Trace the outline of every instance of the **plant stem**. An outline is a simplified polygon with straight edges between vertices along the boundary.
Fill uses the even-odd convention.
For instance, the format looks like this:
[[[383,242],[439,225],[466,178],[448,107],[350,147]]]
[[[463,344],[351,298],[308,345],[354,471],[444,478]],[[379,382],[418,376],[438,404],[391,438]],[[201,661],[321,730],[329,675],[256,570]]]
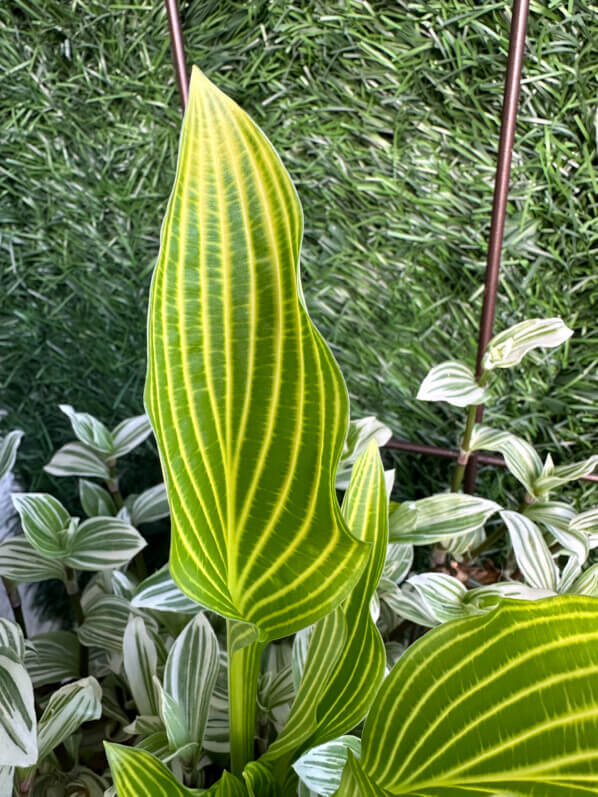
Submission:
[[[115,460],[111,460],[107,463],[110,474],[109,478],[105,482],[108,490],[110,493],[115,505],[118,510],[122,508],[124,504],[123,498],[120,491],[118,478],[116,474],[116,464]]]
[[[240,777],[246,764],[254,758],[254,741],[256,729],[257,690],[263,644],[256,642],[235,650],[233,645],[235,621],[227,620],[228,676],[231,767],[231,772]]]
[[[471,437],[475,423],[477,409],[481,405],[473,404],[468,407],[468,411],[466,423],[456,467],[452,477],[451,492],[457,492],[461,488],[470,454]],[[483,387],[486,383],[488,376],[488,371],[483,371],[477,383],[479,387]]]

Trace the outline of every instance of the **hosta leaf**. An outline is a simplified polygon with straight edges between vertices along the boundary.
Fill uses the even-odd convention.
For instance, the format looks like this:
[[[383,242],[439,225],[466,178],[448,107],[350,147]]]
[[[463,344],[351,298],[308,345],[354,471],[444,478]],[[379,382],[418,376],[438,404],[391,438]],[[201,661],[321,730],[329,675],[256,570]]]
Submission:
[[[181,709],[185,723],[189,741],[201,744],[203,737],[212,695],[220,665],[218,640],[204,613],[198,613],[186,626],[170,650],[168,656],[164,673],[163,684],[164,690],[177,704]]]
[[[592,473],[598,464],[598,455],[594,455],[585,460],[561,466],[554,466],[550,468],[536,479],[534,486],[534,494],[539,495],[544,495],[550,491],[571,481],[577,480]]]
[[[101,705],[102,689],[94,677],[88,677],[62,687],[52,695],[39,721],[38,732],[39,759],[41,759],[78,729],[83,723],[100,717],[102,709]]]
[[[183,128],[177,176],[162,231],[161,248],[151,290],[148,327],[149,365],[145,401],[158,442],[167,483],[172,522],[171,573],[183,590],[201,604],[228,617],[258,627],[261,641],[282,637],[312,623],[338,605],[357,580],[368,556],[367,547],[352,537],[341,516],[332,485],[348,422],[348,397],[338,366],[308,317],[298,287],[298,261],[302,230],[302,211],[290,178],[268,140],[246,114],[194,67]]]
[[[0,479],[5,475],[12,470],[16,459],[17,450],[24,433],[20,430],[15,430],[10,432],[4,437],[0,439]]]
[[[76,635],[69,631],[51,631],[36,635],[26,643],[25,664],[34,686],[37,687],[78,677],[79,670],[80,647]]]
[[[126,419],[117,425],[112,431],[112,436],[114,440],[114,445],[113,456],[117,458],[122,456],[129,452],[141,444],[152,432],[151,424],[147,415],[144,414]]]
[[[301,781],[317,794],[327,797],[333,794],[339,787],[343,770],[348,756],[349,750],[359,759],[361,751],[361,742],[359,738],[352,736],[343,736],[311,749],[303,755],[293,764],[293,768],[298,775]]]
[[[155,486],[145,491],[136,497],[132,504],[130,511],[132,524],[136,525],[153,522],[168,516],[170,511],[168,503],[166,487],[163,483]]]
[[[0,654],[0,766],[18,766],[23,767],[33,764],[37,759],[36,722],[33,689],[31,680],[23,664],[15,659],[14,655]]]
[[[148,631],[142,618],[130,615],[123,637],[123,666],[139,715],[158,715],[158,707],[153,679],[156,674],[158,665],[158,651],[152,636]]]
[[[544,526],[565,550],[569,551],[575,555],[581,566],[586,560],[589,552],[588,539],[582,532],[570,528],[570,524],[575,515],[574,510],[568,505],[560,502],[542,501],[537,501],[525,508],[524,514],[531,520]]]
[[[487,450],[498,452],[503,455],[507,468],[520,482],[530,494],[534,494],[534,484],[542,471],[542,461],[531,444],[515,435],[488,427],[481,424],[475,424],[470,443],[470,451]]]
[[[415,501],[405,502],[390,515],[390,538],[392,542],[401,543],[426,544],[448,540],[472,533],[483,526],[488,518],[500,509],[499,505],[492,501],[463,493],[444,493]]]
[[[76,436],[84,445],[88,446],[102,455],[113,456],[114,441],[112,435],[104,425],[97,419],[93,416],[87,413],[76,412],[71,405],[59,405],[60,410],[69,418],[71,425]]]
[[[73,537],[71,547],[68,555],[65,559],[66,564],[75,569],[95,571],[105,569],[112,569],[126,565],[147,543],[135,528],[119,518],[107,517],[95,517],[87,520],[80,524]]]
[[[0,542],[0,576],[15,582],[32,583],[52,579],[66,580],[65,568],[60,561],[46,557],[33,548],[25,537],[14,537]]]
[[[347,763],[343,772],[340,786],[337,792],[335,792],[336,797],[385,797],[386,792],[383,793],[368,777],[363,770],[359,762],[351,752],[349,752]]]
[[[516,512],[504,510],[500,514],[508,530],[516,559],[524,580],[531,586],[537,589],[556,590],[558,582],[558,570],[554,562],[540,530],[529,518]]]
[[[384,475],[376,442],[372,441],[355,463],[350,484],[343,503],[343,512],[347,523],[356,537],[371,545],[370,560],[357,585],[341,606],[348,634],[333,647],[334,637],[329,635],[329,617],[315,625],[309,646],[302,680],[285,729],[270,749],[263,760],[275,761],[291,749],[295,752],[332,739],[352,729],[363,719],[384,675],[386,657],[382,638],[370,615],[370,604],[382,572],[388,543],[388,517]],[[336,648],[338,658],[331,671],[326,661],[327,675],[315,665],[325,645],[331,659]]]
[[[107,480],[111,475],[108,467],[101,457],[82,443],[74,442],[65,445],[55,453],[51,460],[44,468],[47,473],[58,476],[75,476],[79,477],[86,476]]]
[[[68,551],[73,530],[70,515],[60,502],[51,495],[43,493],[13,493],[12,498],[13,504],[20,517],[23,530],[27,539],[40,553],[51,558],[55,557],[60,558]]]
[[[563,795],[572,795],[598,787],[598,601],[576,595],[533,602],[507,602],[489,614],[450,623],[429,632],[409,648],[384,682],[365,722],[359,771],[366,784],[374,784],[374,794],[434,797],[472,794]],[[343,780],[337,797],[368,793],[366,786],[361,792],[351,791]]]
[[[486,401],[488,394],[486,390],[478,385],[473,372],[467,365],[457,361],[446,361],[432,368],[421,384],[416,399],[426,401],[445,401],[454,406],[463,407],[480,404]]]
[[[116,508],[109,492],[98,484],[84,479],[79,479],[79,495],[82,507],[87,517],[106,516],[112,516],[116,514]]]
[[[194,614],[204,608],[184,594],[176,584],[170,575],[168,564],[166,564],[140,584],[132,600],[132,605],[138,608],[151,609],[161,611]]]
[[[373,416],[369,416],[364,418],[350,421],[348,430],[338,467],[335,484],[337,489],[346,489],[350,481],[352,467],[357,458],[374,438],[380,447],[386,444],[392,435],[390,429]],[[386,493],[391,494],[388,488]]]
[[[488,345],[482,361],[482,367],[487,371],[496,368],[507,368],[519,363],[528,352],[536,348],[553,348],[562,344],[573,334],[573,330],[569,329],[559,317],[546,319],[529,319],[513,326],[494,336]]]

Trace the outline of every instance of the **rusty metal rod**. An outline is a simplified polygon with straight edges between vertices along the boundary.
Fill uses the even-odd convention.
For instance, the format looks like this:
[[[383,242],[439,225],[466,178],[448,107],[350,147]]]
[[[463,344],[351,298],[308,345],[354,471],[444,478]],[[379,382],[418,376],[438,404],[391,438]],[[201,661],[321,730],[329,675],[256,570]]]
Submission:
[[[482,359],[486,348],[492,337],[494,323],[508,193],[523,59],[529,6],[529,0],[514,0],[511,24],[509,50],[505,83],[497,167],[496,174],[487,261],[484,296],[480,322],[476,366],[476,377],[480,376]],[[465,476],[464,490],[469,493],[473,492],[476,480],[478,455],[473,455],[469,461]],[[480,405],[476,412],[476,423],[481,422],[485,406]]]
[[[188,79],[180,18],[178,9],[177,0],[165,0],[165,4],[168,18],[170,34],[173,61],[179,90],[181,105],[184,112],[188,101]]]

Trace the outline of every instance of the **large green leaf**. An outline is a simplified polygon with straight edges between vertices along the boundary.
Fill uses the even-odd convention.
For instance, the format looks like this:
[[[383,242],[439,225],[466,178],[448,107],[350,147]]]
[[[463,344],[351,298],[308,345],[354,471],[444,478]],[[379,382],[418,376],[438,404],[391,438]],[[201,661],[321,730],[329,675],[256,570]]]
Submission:
[[[228,617],[259,627],[261,641],[284,636],[318,620],[341,602],[360,575],[367,558],[367,547],[352,537],[342,518],[332,484],[348,424],[348,399],[342,376],[328,349],[307,315],[298,281],[298,263],[302,232],[302,211],[290,178],[267,138],[246,114],[194,67],[182,133],[177,174],[162,231],[160,254],[152,282],[148,326],[148,374],[144,399],[159,444],[172,518],[171,573],[182,589],[201,604]]]
[[[352,764],[352,781],[348,774],[336,794],[341,797],[369,791],[354,791],[355,777],[373,785],[372,794],[430,797],[501,794],[547,797],[595,793],[598,788],[598,600],[577,596],[564,596],[535,602],[505,602],[492,613],[447,624],[430,632],[407,651],[391,672],[379,692],[364,726],[360,767]]]

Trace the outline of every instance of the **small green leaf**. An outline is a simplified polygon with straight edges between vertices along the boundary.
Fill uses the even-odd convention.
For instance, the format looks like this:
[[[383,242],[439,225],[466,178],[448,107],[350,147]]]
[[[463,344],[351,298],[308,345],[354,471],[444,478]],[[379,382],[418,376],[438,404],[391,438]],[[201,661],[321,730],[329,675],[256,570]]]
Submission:
[[[57,476],[75,476],[79,477],[86,476],[106,480],[110,478],[110,471],[105,462],[92,450],[81,443],[74,442],[65,445],[55,453],[51,460],[44,468],[47,473]]]
[[[420,545],[444,541],[470,534],[483,527],[488,518],[500,509],[499,505],[489,500],[461,493],[445,493],[414,501],[402,503],[390,516],[390,541],[398,543],[410,543]]]
[[[0,654],[0,766],[13,766],[24,767],[34,764],[37,759],[36,722],[33,688],[30,678],[23,664],[19,661],[16,653],[11,653],[5,649]]]
[[[112,498],[109,492],[98,484],[84,479],[79,479],[79,491],[80,501],[85,513],[88,517],[105,516],[112,516],[116,514],[116,507]]]
[[[485,450],[500,452],[503,456],[508,470],[515,476],[532,496],[534,493],[534,483],[542,472],[542,461],[531,444],[515,435],[488,427],[481,424],[475,424],[470,443],[470,451]]]
[[[158,611],[194,614],[204,608],[184,594],[176,584],[170,575],[168,564],[166,564],[140,584],[132,599],[132,605],[138,608],[150,609]]]
[[[163,483],[155,486],[143,492],[135,498],[130,509],[131,519],[132,523],[136,526],[145,523],[149,523],[167,517],[170,513],[168,502],[166,488]]]
[[[80,646],[76,635],[69,631],[51,631],[36,635],[26,642],[25,665],[35,687],[60,682],[64,680],[78,677],[79,673]]]
[[[38,733],[39,761],[76,731],[83,723],[100,717],[102,712],[101,700],[102,692],[100,685],[94,677],[88,677],[62,687],[51,696],[39,722]]]
[[[33,548],[25,537],[14,537],[0,542],[0,576],[14,582],[33,583],[52,579],[67,580],[64,567],[60,561],[46,557]]]
[[[112,435],[114,442],[113,457],[117,458],[121,457],[137,447],[149,437],[152,431],[149,419],[145,414],[125,419],[112,430]]]
[[[12,498],[13,504],[20,517],[23,530],[27,539],[39,553],[50,558],[63,558],[69,549],[74,528],[69,514],[59,501],[49,494],[41,493],[31,493],[27,494],[13,493]]]
[[[104,456],[113,456],[114,442],[113,437],[104,424],[93,416],[87,413],[76,412],[71,405],[59,405],[60,410],[68,417],[76,437],[85,445]]]
[[[74,569],[95,571],[99,570],[116,568],[126,565],[141,550],[147,545],[145,540],[134,527],[119,518],[109,517],[93,517],[81,523],[73,535],[68,555],[64,557],[65,563]]]
[[[351,751],[358,760],[361,753],[361,740],[354,736],[343,736],[311,749],[303,755],[293,764],[293,768],[303,783],[315,793],[324,797],[329,797],[338,789],[349,751]]]
[[[528,517],[517,512],[504,510],[500,514],[508,530],[516,559],[524,580],[531,586],[537,589],[550,590],[556,591],[558,582],[558,570],[554,562],[540,530]]]
[[[496,335],[489,343],[482,361],[482,368],[487,371],[497,368],[507,368],[519,363],[528,352],[536,348],[555,348],[570,338],[574,331],[567,327],[559,317],[546,319],[529,319],[513,326]]]
[[[488,391],[478,385],[473,372],[467,365],[457,361],[446,361],[432,368],[421,384],[416,399],[424,401],[445,401],[453,406],[464,407],[485,403],[488,397]]]
[[[15,430],[8,433],[4,438],[0,438],[0,479],[13,469],[18,448],[24,433],[20,430]]]

